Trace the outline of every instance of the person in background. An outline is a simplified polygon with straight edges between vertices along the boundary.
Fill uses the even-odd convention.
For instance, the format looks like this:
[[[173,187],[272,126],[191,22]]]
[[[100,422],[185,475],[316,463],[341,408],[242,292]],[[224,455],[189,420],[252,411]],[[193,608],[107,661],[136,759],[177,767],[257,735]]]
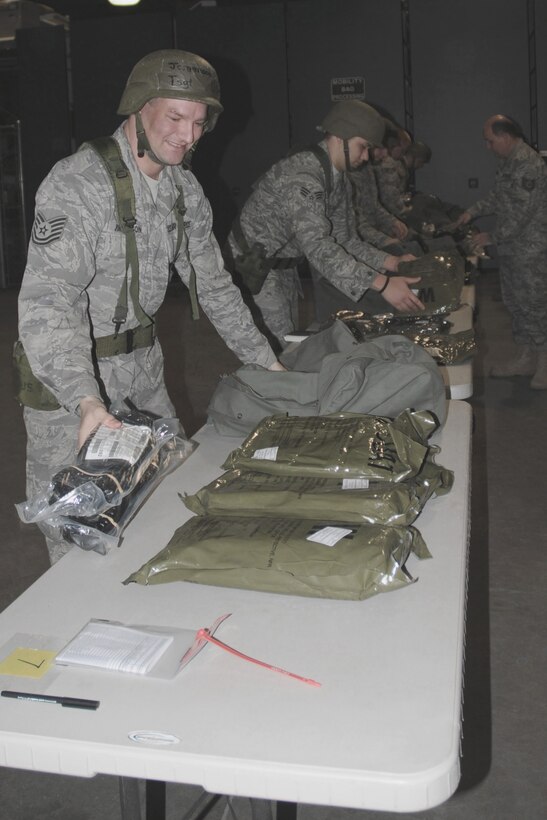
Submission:
[[[409,185],[409,169],[404,160],[405,155],[412,143],[412,139],[407,131],[391,123],[387,126],[385,143],[387,150],[387,155],[380,160],[374,167],[379,199],[384,208],[399,219],[403,217],[406,211],[406,203],[405,198]]]
[[[352,195],[358,234],[360,238],[380,248],[397,254],[397,249],[406,238],[408,234],[408,228],[403,222],[387,210],[380,201],[374,168],[388,156],[388,151],[385,135],[383,144],[372,147],[369,151],[369,160],[348,175],[352,186]],[[386,134],[394,126],[386,119]]]
[[[145,56],[134,66],[123,92],[118,112],[126,118],[108,141],[134,199],[134,213],[124,215],[109,169],[96,149],[87,143],[75,154],[57,163],[39,188],[27,262],[19,298],[19,337],[30,368],[25,375],[24,416],[27,434],[27,496],[31,498],[46,489],[53,474],[74,461],[78,449],[98,424],[117,429],[121,422],[109,413],[109,404],[129,398],[139,409],[167,417],[176,415],[164,383],[162,350],[156,337],[154,316],[164,300],[172,266],[195,293],[205,313],[240,360],[273,370],[283,368],[264,336],[260,333],[225,267],[212,230],[211,210],[201,188],[184,161],[204,134],[213,129],[222,110],[218,78],[210,63],[193,53],[164,49]],[[51,562],[58,560],[72,545],[47,539]]]
[[[493,153],[498,160],[494,186],[488,195],[464,211],[458,219],[458,224],[464,225],[480,216],[495,215],[495,226],[492,233],[478,233],[473,239],[478,248],[496,244],[499,258],[499,269],[503,301],[511,316],[513,337],[516,347],[514,355],[492,368],[491,375],[495,377],[532,376],[530,387],[539,390],[547,390],[547,167],[541,155],[525,142],[521,127],[510,117],[496,113],[484,123],[483,134],[487,149]]]
[[[397,271],[400,260],[413,256],[396,256],[360,240],[357,235],[351,200],[351,189],[347,174],[367,160],[370,148],[382,142],[385,127],[383,119],[372,107],[361,101],[347,100],[335,104],[327,114],[320,128],[325,136],[318,144],[292,154],[274,164],[256,183],[229,235],[227,253],[229,264],[252,296],[257,314],[279,349],[285,345],[285,336],[293,332],[298,326],[298,265],[306,260],[314,275],[316,284],[329,288],[336,310],[348,301],[355,307],[368,288],[380,292],[390,304],[402,311],[418,310],[423,306],[409,286],[419,279],[388,275]],[[316,286],[316,305],[321,318],[318,291]]]

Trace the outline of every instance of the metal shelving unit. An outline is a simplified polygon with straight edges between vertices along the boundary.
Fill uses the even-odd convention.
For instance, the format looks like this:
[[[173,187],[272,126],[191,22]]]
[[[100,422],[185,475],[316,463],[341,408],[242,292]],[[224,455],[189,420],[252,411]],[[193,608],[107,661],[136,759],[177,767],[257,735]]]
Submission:
[[[0,108],[0,287],[4,288],[20,284],[22,278],[27,254],[27,243],[24,200],[20,121],[14,116]]]

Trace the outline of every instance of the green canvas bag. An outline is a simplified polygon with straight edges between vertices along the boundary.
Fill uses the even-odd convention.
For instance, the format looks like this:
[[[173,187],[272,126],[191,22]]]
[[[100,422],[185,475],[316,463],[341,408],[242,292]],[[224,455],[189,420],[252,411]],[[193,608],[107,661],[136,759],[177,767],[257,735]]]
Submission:
[[[392,335],[361,343],[356,340],[351,331],[342,321],[336,321],[332,326],[305,340],[292,351],[285,351],[280,360],[291,369],[287,372],[271,372],[253,365],[243,366],[234,373],[221,379],[210,401],[207,415],[221,435],[247,435],[264,417],[283,412],[296,416],[315,416],[339,412],[368,413],[394,417],[407,408],[432,411],[442,424],[446,417],[446,388],[436,363],[427,352],[403,336]]]

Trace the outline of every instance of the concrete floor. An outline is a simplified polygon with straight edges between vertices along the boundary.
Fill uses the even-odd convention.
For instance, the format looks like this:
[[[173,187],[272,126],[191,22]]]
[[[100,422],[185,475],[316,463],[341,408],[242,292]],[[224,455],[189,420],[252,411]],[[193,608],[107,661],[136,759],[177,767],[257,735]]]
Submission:
[[[405,816],[435,820],[540,820],[547,817],[546,756],[546,659],[545,654],[546,594],[545,462],[547,458],[547,392],[531,391],[527,379],[494,380],[487,376],[492,363],[508,355],[511,348],[508,317],[500,301],[496,271],[483,272],[477,285],[477,332],[479,352],[474,362],[474,434],[472,520],[467,631],[462,777],[459,789],[449,801],[435,809]],[[4,533],[0,557],[0,609],[4,608],[48,568],[48,558],[39,531],[19,524],[13,505],[24,498],[24,462],[25,436],[19,407],[11,397],[10,362],[11,347],[16,335],[16,292],[0,290],[0,366],[5,387],[0,396],[2,427],[2,469],[0,473],[0,529]],[[189,436],[205,421],[205,408],[220,373],[232,371],[238,363],[205,319],[192,323],[185,297],[176,288],[169,294],[159,319],[159,330],[168,364],[166,381]],[[102,775],[89,780],[0,768],[0,820],[120,820],[119,780]],[[298,820],[388,820],[400,815],[312,806],[299,806]],[[168,820],[181,818],[200,792],[196,787],[168,786]],[[234,804],[241,819],[251,815],[249,801],[238,799]],[[223,800],[212,810],[211,819],[225,817],[231,813]]]

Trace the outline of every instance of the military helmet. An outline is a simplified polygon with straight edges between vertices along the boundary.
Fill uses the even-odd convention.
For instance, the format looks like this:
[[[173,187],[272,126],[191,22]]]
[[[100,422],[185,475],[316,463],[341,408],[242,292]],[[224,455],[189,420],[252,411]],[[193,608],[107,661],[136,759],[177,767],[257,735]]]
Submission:
[[[380,145],[384,136],[385,124],[383,117],[373,108],[365,102],[358,100],[344,100],[335,104],[327,114],[321,125],[321,130],[344,139],[348,139],[357,136],[367,140],[372,145]]]
[[[195,54],[179,50],[160,50],[148,54],[135,65],[128,78],[118,109],[118,114],[127,115],[138,112],[150,99],[157,98],[181,99],[205,103],[208,108],[207,130],[212,131],[223,108],[220,102],[220,87],[216,71],[206,60]]]

